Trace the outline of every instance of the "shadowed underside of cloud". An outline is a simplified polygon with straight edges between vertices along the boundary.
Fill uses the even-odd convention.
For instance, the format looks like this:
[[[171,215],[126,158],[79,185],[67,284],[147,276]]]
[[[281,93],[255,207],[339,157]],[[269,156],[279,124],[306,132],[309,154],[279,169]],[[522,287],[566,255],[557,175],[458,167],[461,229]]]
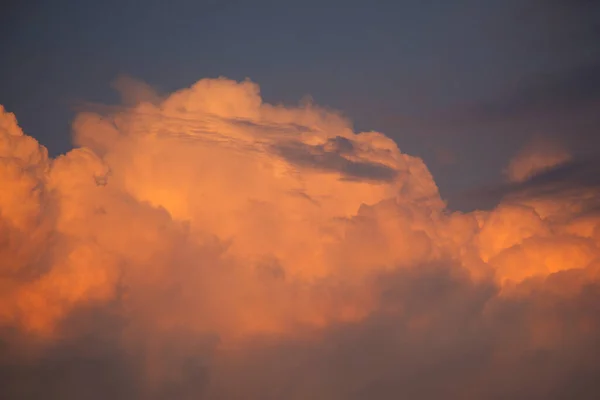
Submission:
[[[0,123],[0,398],[50,399],[362,399],[366,398],[463,399],[596,399],[600,394],[597,338],[600,332],[600,221],[595,213],[583,212],[597,193],[593,172],[555,152],[521,154],[512,170],[516,181],[501,190],[506,199],[490,210],[461,213],[448,211],[424,162],[401,152],[394,142],[379,132],[353,132],[347,119],[309,103],[295,108],[264,104],[255,83],[209,78],[167,96],[155,96],[146,85],[120,80],[127,107],[94,107],[80,113],[73,123],[75,150],[50,159],[45,148],[21,131],[15,116],[1,109]]]

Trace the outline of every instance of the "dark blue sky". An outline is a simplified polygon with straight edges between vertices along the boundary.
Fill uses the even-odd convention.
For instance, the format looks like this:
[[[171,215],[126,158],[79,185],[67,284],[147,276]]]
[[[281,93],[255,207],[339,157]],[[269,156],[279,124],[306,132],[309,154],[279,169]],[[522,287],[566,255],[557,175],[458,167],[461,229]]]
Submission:
[[[403,151],[423,157],[433,173],[444,196],[459,208],[465,192],[486,182],[498,181],[509,157],[533,135],[559,136],[578,155],[597,147],[600,106],[600,4],[591,0],[476,0],[434,1],[412,0],[386,1],[326,0],[284,1],[280,0],[142,1],[31,0],[3,2],[0,18],[0,103],[16,115],[22,127],[56,155],[70,148],[70,124],[76,105],[83,101],[110,102],[119,101],[109,84],[121,73],[144,80],[164,93],[189,85],[201,78],[223,76],[239,80],[248,77],[259,84],[267,102],[297,103],[304,95],[311,95],[318,104],[341,110],[354,121],[357,130],[380,130],[395,139]]]

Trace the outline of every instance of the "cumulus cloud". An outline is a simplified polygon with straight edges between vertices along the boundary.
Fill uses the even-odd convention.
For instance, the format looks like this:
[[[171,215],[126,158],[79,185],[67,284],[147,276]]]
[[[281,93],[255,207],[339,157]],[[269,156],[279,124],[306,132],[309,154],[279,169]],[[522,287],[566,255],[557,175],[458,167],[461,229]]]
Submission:
[[[292,108],[263,103],[256,83],[209,78],[162,98],[142,84],[123,78],[115,84],[123,93],[127,107],[97,108],[81,112],[73,122],[75,150],[56,158],[49,158],[44,147],[21,131],[14,116],[2,108],[0,115],[0,389],[5,398],[335,399],[390,398],[596,398],[600,392],[594,377],[600,372],[596,340],[600,331],[599,218],[594,214],[578,212],[578,195],[508,198],[493,210],[458,213],[447,209],[423,160],[403,153],[392,140],[379,132],[354,132],[345,117],[309,103]],[[516,180],[549,163],[533,163],[523,170],[517,162]]]

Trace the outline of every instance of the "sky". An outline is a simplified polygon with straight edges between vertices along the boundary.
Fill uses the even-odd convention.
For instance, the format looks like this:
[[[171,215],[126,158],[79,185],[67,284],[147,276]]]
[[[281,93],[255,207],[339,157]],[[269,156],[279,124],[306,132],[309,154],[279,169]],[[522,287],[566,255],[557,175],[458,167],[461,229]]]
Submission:
[[[600,276],[600,46],[600,3],[592,0],[321,1],[68,1],[4,1],[0,16],[0,397],[10,399],[283,399],[440,399],[528,399],[599,398]]]
[[[600,89],[599,8],[594,1],[534,0],[433,2],[407,1],[245,1],[146,1],[143,5],[134,1],[97,2],[65,1],[10,2],[3,13],[2,38],[3,59],[0,83],[0,97],[8,110],[16,113],[25,130],[45,144],[53,155],[71,149],[70,125],[79,102],[113,103],[119,98],[109,84],[121,74],[131,75],[166,93],[188,86],[200,78],[224,76],[236,80],[251,79],[259,84],[266,102],[294,104],[309,95],[319,104],[345,113],[359,130],[380,130],[398,142],[401,149],[424,158],[434,174],[444,196],[458,209],[474,207],[463,199],[465,192],[492,179],[499,180],[504,163],[534,135],[557,135],[576,151],[588,149]]]

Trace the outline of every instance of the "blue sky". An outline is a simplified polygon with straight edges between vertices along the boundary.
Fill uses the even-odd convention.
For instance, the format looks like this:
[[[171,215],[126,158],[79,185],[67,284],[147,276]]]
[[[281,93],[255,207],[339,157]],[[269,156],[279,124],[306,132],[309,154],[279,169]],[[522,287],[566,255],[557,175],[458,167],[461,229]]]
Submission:
[[[465,193],[485,183],[500,181],[502,169],[510,157],[533,135],[558,136],[576,152],[584,153],[596,145],[600,97],[600,8],[596,2],[581,0],[540,0],[374,1],[338,0],[276,1],[192,0],[156,1],[36,1],[7,3],[0,17],[2,62],[0,66],[0,103],[16,114],[22,128],[57,155],[70,149],[70,123],[77,104],[86,101],[114,103],[119,99],[109,84],[120,74],[128,74],[166,92],[190,85],[201,78],[223,76],[240,80],[247,77],[258,83],[267,102],[294,104],[308,94],[320,105],[343,111],[354,123],[357,130],[379,130],[396,140],[403,151],[423,157],[445,196],[456,209],[464,206]]]

